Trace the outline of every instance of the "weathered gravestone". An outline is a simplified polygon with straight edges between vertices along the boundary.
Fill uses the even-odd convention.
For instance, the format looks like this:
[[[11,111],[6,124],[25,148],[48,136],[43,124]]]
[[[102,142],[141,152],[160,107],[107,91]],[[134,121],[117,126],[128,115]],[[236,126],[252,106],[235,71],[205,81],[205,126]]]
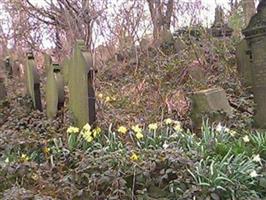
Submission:
[[[78,40],[76,43],[73,54],[73,58],[71,59],[71,63],[69,66],[68,76],[69,98],[70,109],[73,115],[75,122],[78,127],[81,127],[88,123],[92,125],[96,120],[95,105],[95,94],[93,84],[93,77],[94,73],[93,66],[92,57],[88,50],[86,49],[85,44],[83,40]]]
[[[5,98],[7,95],[6,86],[5,88],[4,79],[3,77],[0,77],[0,101],[4,99],[5,99]]]
[[[52,59],[51,56],[45,53],[44,56],[44,65],[46,74],[48,74],[49,71],[52,63]]]
[[[61,73],[61,68],[59,64],[51,64],[51,66],[47,75],[46,90],[46,98],[47,114],[48,118],[52,118],[55,117],[59,109],[60,110],[64,105],[64,83],[63,76]]]
[[[14,62],[12,66],[12,70],[14,78],[15,77],[20,77],[20,68],[19,64],[20,66],[19,60],[14,60]]]
[[[229,27],[227,23],[225,23],[224,16],[224,12],[221,6],[217,6],[215,10],[215,19],[214,23],[211,28],[210,30],[211,34],[215,37],[222,37],[226,36],[227,37],[232,35],[233,29]]]
[[[28,92],[31,98],[33,103],[33,107],[38,110],[42,111],[41,95],[40,90],[40,78],[36,68],[35,67],[34,57],[32,52],[28,52],[27,55],[26,73],[26,83]]]
[[[262,0],[259,4],[257,10],[257,14],[252,17],[249,24],[246,29],[243,30],[243,34],[244,34],[248,43],[248,47],[250,48],[251,52],[252,74],[252,90],[254,94],[254,99],[256,104],[255,109],[255,117],[254,115],[255,123],[255,127],[260,128],[266,128],[266,0]]]
[[[11,61],[10,57],[6,57],[4,61],[5,63],[5,70],[8,77],[11,78],[13,74]]]
[[[214,89],[210,89],[199,91],[193,94],[191,98],[192,102],[191,118],[195,127],[197,128],[201,127],[203,117],[208,117],[212,123],[216,120],[220,121],[223,118],[227,115],[230,116],[232,113],[232,108],[231,108],[227,99],[225,91],[221,88],[212,88]]]
[[[67,85],[68,85],[69,75],[69,68],[71,64],[71,60],[69,58],[65,58],[65,59],[62,63],[62,71],[64,79],[64,84]]]
[[[239,44],[237,48],[236,54],[237,64],[237,70],[240,76],[240,79],[243,86],[249,89],[252,85],[252,78],[251,67],[250,56],[250,51],[248,47],[247,41],[244,38]]]

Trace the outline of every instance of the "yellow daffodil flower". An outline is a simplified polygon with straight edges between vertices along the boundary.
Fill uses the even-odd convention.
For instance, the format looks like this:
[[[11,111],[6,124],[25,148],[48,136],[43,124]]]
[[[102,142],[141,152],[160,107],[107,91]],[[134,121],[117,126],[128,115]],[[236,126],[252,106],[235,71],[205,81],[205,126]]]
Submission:
[[[235,137],[237,134],[237,132],[233,130],[229,130],[229,134],[233,137]]]
[[[139,156],[135,153],[133,153],[130,158],[130,160],[135,161],[139,160]]]
[[[120,133],[125,134],[127,132],[127,128],[124,126],[120,126],[117,131]]]
[[[243,141],[246,143],[250,142],[249,136],[247,135],[243,137]]]
[[[149,124],[148,128],[150,131],[154,131],[158,129],[158,127],[157,123],[151,123],[153,124]]]
[[[98,96],[99,99],[102,99],[103,98],[103,94],[101,93],[99,93]]]
[[[105,101],[106,103],[111,101],[111,99],[108,95],[105,99]]]
[[[74,134],[79,132],[79,128],[71,126],[67,129],[67,133],[70,134]]]
[[[98,136],[99,134],[100,136],[101,130],[101,129],[102,128],[98,127],[96,128],[92,131],[93,135],[94,138]]]
[[[173,122],[173,120],[169,118],[168,118],[164,120],[165,124],[167,125],[171,125]]]
[[[91,130],[91,126],[87,123],[87,124],[83,126],[83,130],[86,131],[90,131]]]
[[[20,159],[23,161],[28,161],[30,159],[26,154],[22,154]]]
[[[139,140],[143,139],[144,136],[143,135],[141,132],[137,132],[136,134],[136,138]]]
[[[175,123],[174,130],[177,132],[181,132],[183,130],[180,122],[176,121]]]
[[[141,134],[142,130],[139,126],[140,125],[134,125],[136,126],[132,126],[131,129],[136,133],[140,132]]]

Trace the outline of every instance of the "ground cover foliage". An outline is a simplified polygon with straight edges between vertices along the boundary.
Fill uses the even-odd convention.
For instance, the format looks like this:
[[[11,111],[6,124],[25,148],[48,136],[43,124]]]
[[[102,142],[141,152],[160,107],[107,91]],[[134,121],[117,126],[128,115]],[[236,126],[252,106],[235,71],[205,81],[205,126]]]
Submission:
[[[215,39],[204,33],[199,39],[185,35],[182,38],[187,47],[178,54],[155,50],[155,54],[149,55],[140,51],[137,64],[110,60],[107,65],[98,70],[96,84],[98,124],[94,127],[85,126],[81,129],[72,126],[67,107],[53,120],[48,120],[44,114],[31,109],[30,100],[23,95],[21,83],[15,80],[8,80],[9,95],[7,101],[1,102],[0,113],[0,199],[149,199],[264,199],[266,183],[265,176],[266,137],[264,132],[252,130],[253,96],[240,84],[236,68],[235,47],[240,38],[234,37],[227,39]],[[200,89],[206,89],[213,86],[221,86],[226,90],[230,103],[234,108],[234,116],[223,121],[210,122],[205,120],[201,130],[195,131],[189,117],[190,107],[189,95]],[[194,70],[198,76],[200,70],[204,74],[203,80],[193,75]]]

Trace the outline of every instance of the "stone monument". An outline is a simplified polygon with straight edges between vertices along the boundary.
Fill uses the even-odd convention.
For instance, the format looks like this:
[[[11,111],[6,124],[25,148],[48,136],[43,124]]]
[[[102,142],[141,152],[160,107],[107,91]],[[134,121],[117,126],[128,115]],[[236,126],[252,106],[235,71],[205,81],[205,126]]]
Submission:
[[[47,75],[46,88],[46,104],[47,110],[46,108],[48,118],[52,118],[56,116],[59,109],[60,110],[64,105],[64,83],[63,76],[61,73],[61,69],[59,64],[51,64],[50,68],[49,66],[49,71]]]
[[[96,121],[95,103],[95,95],[93,83],[94,70],[93,67],[92,56],[86,48],[85,44],[83,40],[77,40],[73,53],[73,56],[69,65],[68,72],[69,101],[70,107],[71,112],[72,112],[75,123],[78,127],[81,127],[88,123],[92,125]]]
[[[26,73],[26,82],[28,93],[32,99],[33,105],[34,108],[40,111],[42,111],[42,106],[40,88],[40,78],[37,70],[35,66],[34,57],[32,52],[28,52],[27,55]]]
[[[251,52],[251,57],[250,57],[252,65],[252,90],[254,94],[254,98],[256,106],[255,107],[255,114],[254,118],[255,124],[254,124],[256,128],[266,128],[266,0],[262,0],[259,4],[257,9],[257,13],[251,19],[249,24],[246,29],[243,30],[243,34],[244,34]]]

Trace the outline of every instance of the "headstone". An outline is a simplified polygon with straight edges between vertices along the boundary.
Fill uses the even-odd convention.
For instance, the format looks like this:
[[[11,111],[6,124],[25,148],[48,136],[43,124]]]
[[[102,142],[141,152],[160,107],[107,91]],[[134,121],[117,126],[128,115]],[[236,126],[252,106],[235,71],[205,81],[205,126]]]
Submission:
[[[44,56],[44,65],[46,74],[48,74],[48,73],[50,69],[49,69],[52,63],[52,59],[51,56],[45,53]]]
[[[244,34],[248,43],[248,47],[250,48],[251,52],[252,74],[252,90],[254,94],[255,106],[255,114],[254,118],[255,122],[255,127],[260,128],[266,128],[266,70],[266,1],[262,0],[259,4],[257,10],[257,14],[252,17],[249,24],[246,29],[243,30],[243,34]]]
[[[62,70],[64,82],[65,85],[68,85],[69,75],[69,69],[71,62],[72,61],[68,58],[65,58],[65,59],[62,64],[63,68],[62,66]]]
[[[31,97],[33,103],[33,107],[38,110],[42,111],[41,95],[40,90],[40,78],[36,68],[35,67],[34,57],[32,52],[28,52],[30,53],[27,53],[27,57],[26,74],[26,80],[27,88],[28,92]]]
[[[215,10],[215,19],[214,23],[211,28],[210,30],[211,34],[215,37],[222,37],[226,36],[227,37],[232,35],[233,31],[233,29],[228,26],[228,23],[225,23],[224,16],[224,12],[221,6],[217,6]]]
[[[11,61],[10,57],[6,57],[5,62],[5,67],[6,73],[9,78],[11,78],[13,74]]]
[[[5,99],[5,98],[7,95],[6,86],[5,88],[4,79],[3,77],[0,77],[0,101],[4,99]]]
[[[69,67],[68,85],[69,87],[69,97],[70,109],[73,115],[75,122],[78,127],[81,127],[88,123],[92,125],[96,120],[95,105],[95,94],[93,84],[93,79],[94,73],[93,66],[92,57],[88,50],[86,49],[85,44],[83,40],[78,40],[76,43],[73,54],[73,58],[71,60],[71,64]]]
[[[15,60],[12,66],[12,70],[14,77],[20,77],[20,65],[19,60]]]
[[[251,53],[246,40],[244,38],[239,44],[237,48],[236,54],[237,64],[237,70],[240,76],[240,79],[243,86],[249,89],[252,85],[252,74],[251,69],[252,67],[250,59]]]
[[[50,68],[49,66],[49,71],[47,75],[46,90],[46,98],[47,114],[48,118],[52,118],[56,116],[59,109],[60,110],[64,105],[64,83],[63,76],[61,73],[61,69],[59,65],[60,64],[52,64]]]
[[[192,102],[191,118],[195,127],[197,127],[197,128],[201,126],[202,120],[204,117],[208,117],[212,122],[216,120],[220,120],[226,116],[230,116],[232,113],[232,108],[231,108],[227,99],[225,91],[221,88],[213,88],[211,89],[210,89],[199,91],[193,94],[191,98]]]

